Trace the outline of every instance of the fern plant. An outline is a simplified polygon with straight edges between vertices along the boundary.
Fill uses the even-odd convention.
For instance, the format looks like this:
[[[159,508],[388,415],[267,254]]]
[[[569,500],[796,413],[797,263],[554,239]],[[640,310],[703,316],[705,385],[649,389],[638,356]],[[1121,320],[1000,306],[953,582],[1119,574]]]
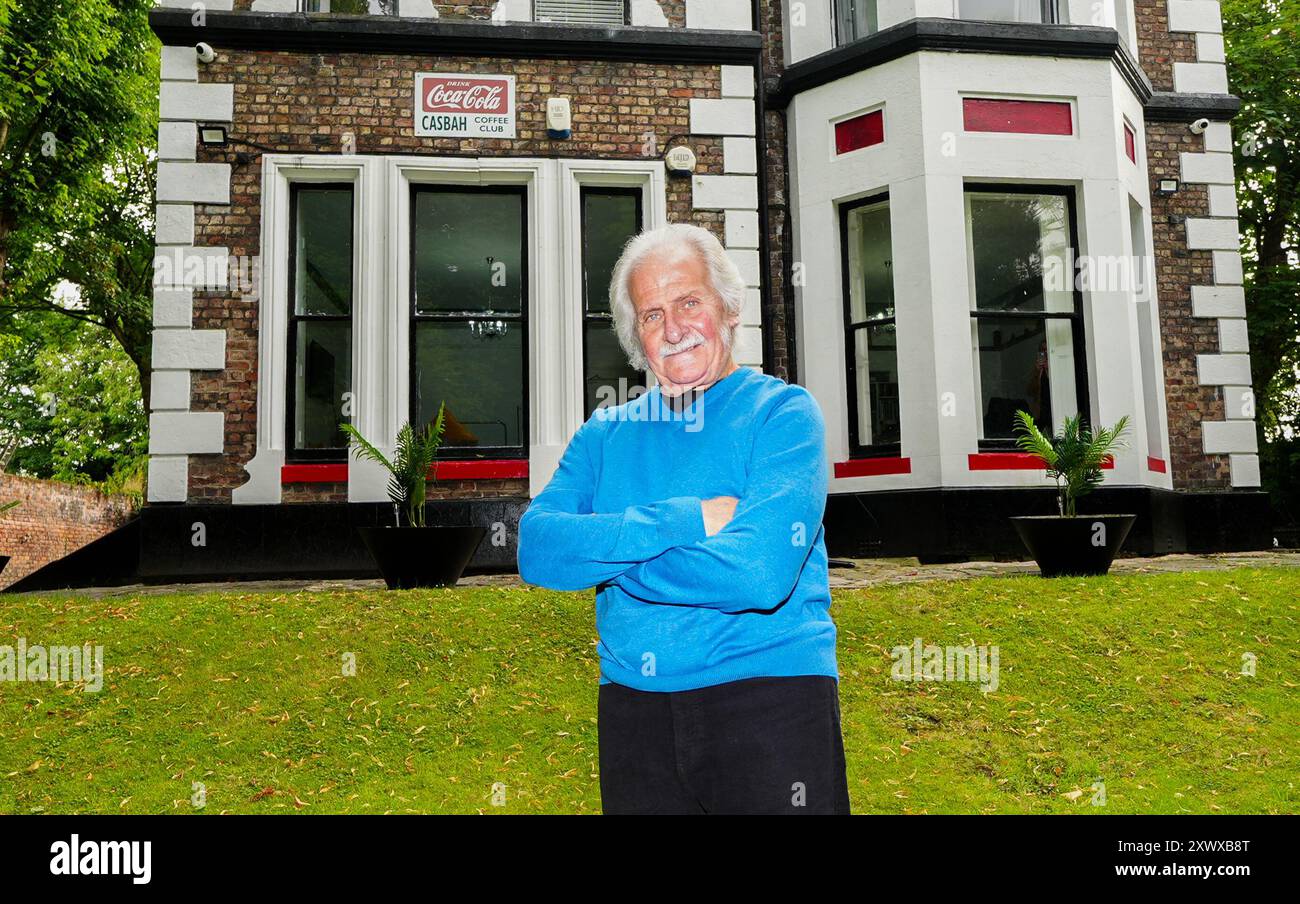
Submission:
[[[1016,412],[1017,445],[1024,451],[1037,456],[1045,462],[1048,476],[1056,480],[1059,514],[1066,517],[1076,517],[1076,501],[1102,484],[1102,465],[1113,451],[1126,445],[1123,437],[1130,419],[1125,415],[1112,428],[1093,431],[1077,415],[1066,419],[1058,435],[1049,437],[1038,428],[1029,414],[1022,410]]]
[[[402,426],[398,435],[394,454],[391,459],[371,443],[351,424],[340,424],[341,429],[356,442],[357,456],[382,464],[389,473],[388,495],[394,506],[397,525],[401,527],[401,513],[405,513],[408,526],[426,527],[424,511],[429,474],[444,433],[444,404],[440,406],[437,417],[422,430],[417,432],[409,422]]]

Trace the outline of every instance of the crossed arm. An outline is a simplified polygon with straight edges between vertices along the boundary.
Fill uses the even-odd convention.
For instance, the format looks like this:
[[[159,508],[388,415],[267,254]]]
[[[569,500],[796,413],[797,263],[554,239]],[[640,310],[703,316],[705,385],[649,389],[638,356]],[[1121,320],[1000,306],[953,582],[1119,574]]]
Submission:
[[[805,391],[791,394],[777,404],[757,432],[747,486],[731,520],[711,537],[706,530],[700,496],[683,496],[625,509],[622,513],[593,514],[590,500],[596,477],[587,446],[596,435],[584,424],[567,449],[553,479],[526,511],[520,523],[519,568],[523,580],[558,590],[579,590],[610,582],[644,602],[707,607],[731,612],[775,608],[791,594],[820,526],[826,499],[827,474],[824,451],[824,422],[814,399]]]

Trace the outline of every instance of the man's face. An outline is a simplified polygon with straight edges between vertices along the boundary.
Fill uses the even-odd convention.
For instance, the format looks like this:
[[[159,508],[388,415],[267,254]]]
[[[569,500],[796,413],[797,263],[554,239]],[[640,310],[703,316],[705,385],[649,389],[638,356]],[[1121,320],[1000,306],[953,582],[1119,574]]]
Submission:
[[[736,369],[725,337],[740,318],[728,317],[722,300],[713,289],[705,262],[692,247],[658,253],[643,260],[633,272],[629,282],[629,291],[637,316],[637,329],[643,352],[665,396],[674,396],[698,386],[707,387]]]

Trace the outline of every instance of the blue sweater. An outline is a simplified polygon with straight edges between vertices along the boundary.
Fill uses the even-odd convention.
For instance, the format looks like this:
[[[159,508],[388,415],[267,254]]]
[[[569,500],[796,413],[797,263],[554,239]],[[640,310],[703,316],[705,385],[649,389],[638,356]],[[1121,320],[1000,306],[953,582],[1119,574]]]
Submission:
[[[624,405],[598,410],[573,436],[552,479],[521,518],[518,548],[519,574],[529,583],[567,592],[597,587],[596,613],[602,684],[612,682],[640,690],[672,692],[760,676],[838,675],[822,522],[828,482],[823,417],[808,390],[741,366],[683,406],[673,407],[657,387]],[[701,499],[725,495],[739,497],[734,518],[717,535],[706,536]]]

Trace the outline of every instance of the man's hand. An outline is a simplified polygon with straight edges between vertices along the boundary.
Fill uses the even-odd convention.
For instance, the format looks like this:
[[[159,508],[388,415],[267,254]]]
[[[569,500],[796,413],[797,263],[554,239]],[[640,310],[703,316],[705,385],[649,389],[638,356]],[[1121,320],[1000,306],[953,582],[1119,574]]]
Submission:
[[[723,529],[732,519],[739,499],[732,496],[721,496],[703,500],[701,504],[707,536],[713,536]]]

